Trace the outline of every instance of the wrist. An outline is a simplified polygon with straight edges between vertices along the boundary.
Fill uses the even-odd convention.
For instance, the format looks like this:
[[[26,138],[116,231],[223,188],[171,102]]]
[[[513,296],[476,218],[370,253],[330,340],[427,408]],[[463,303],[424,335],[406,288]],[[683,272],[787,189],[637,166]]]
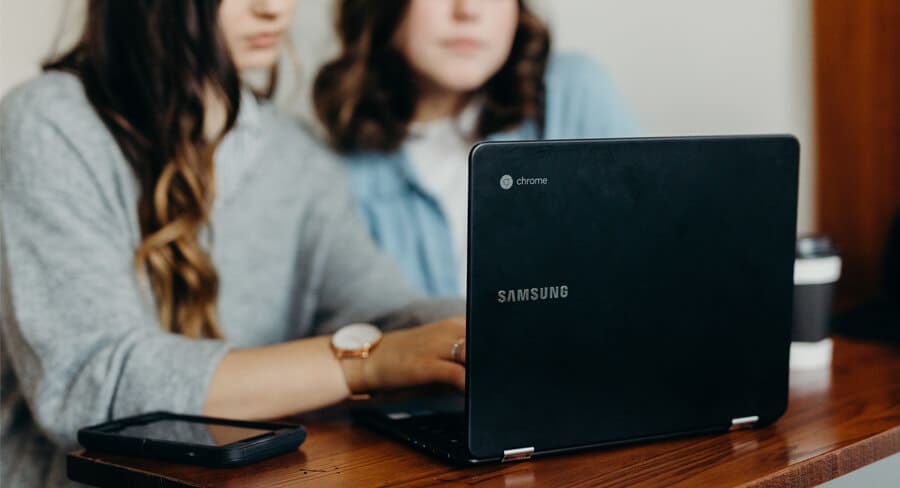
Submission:
[[[374,325],[363,323],[358,323],[345,326],[336,331],[331,338],[331,348],[341,367],[345,382],[351,398],[363,396],[368,396],[367,392],[375,383],[370,381],[369,366],[371,362],[369,358],[371,353],[379,344],[383,336],[382,332]]]
[[[338,361],[342,370],[345,382],[351,396],[367,393],[369,389],[365,376],[365,364],[369,360],[360,358],[339,358]]]

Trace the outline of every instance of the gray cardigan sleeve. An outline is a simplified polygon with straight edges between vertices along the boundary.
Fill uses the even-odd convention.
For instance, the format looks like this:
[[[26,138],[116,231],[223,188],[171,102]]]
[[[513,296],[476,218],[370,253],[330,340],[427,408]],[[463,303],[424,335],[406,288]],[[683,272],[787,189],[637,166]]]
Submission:
[[[358,321],[374,322],[385,330],[414,326],[465,313],[465,301],[460,299],[431,299],[421,292],[413,289],[394,261],[377,250],[353,200],[345,175],[340,173],[338,163],[329,155],[321,155],[320,160],[328,162],[321,167],[322,174],[314,177],[333,183],[321,187],[317,195],[313,197],[312,215],[303,228],[314,242],[303,246],[307,255],[303,257],[321,266],[321,285],[318,293],[316,334],[332,333],[341,326]]]
[[[133,241],[127,234],[128,226],[111,210],[109,190],[99,183],[82,151],[91,139],[91,133],[80,133],[78,127],[58,128],[50,112],[28,103],[26,95],[7,100],[0,112],[0,313],[0,330],[21,390],[40,429],[59,446],[73,446],[78,428],[113,418],[159,409],[191,413],[201,412],[212,373],[229,346],[218,340],[194,340],[161,331],[152,304],[137,283],[132,265]]]

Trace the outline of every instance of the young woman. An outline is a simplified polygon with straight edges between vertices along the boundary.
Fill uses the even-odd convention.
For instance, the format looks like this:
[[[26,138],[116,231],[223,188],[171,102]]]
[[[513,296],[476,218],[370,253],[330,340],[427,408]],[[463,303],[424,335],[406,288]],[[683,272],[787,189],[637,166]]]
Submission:
[[[637,128],[606,73],[588,58],[576,55],[549,55],[549,33],[523,0],[412,0],[389,2],[374,0],[341,0],[336,28],[343,47],[339,57],[322,68],[314,84],[314,106],[333,146],[346,156],[354,192],[374,238],[384,251],[395,259],[416,286],[435,296],[464,295],[466,274],[467,154],[472,143],[478,140],[636,136]]]
[[[464,321],[454,318],[384,335],[366,359],[338,359],[330,337],[302,338],[330,333],[351,322],[384,318],[380,323],[407,324],[447,315],[443,307],[410,305],[422,296],[404,285],[402,275],[372,244],[336,163],[307,136],[242,87],[237,73],[244,68],[267,68],[275,62],[278,43],[292,16],[293,0],[91,0],[85,34],[74,49],[46,67],[46,73],[9,93],[0,106],[0,320],[2,327],[2,487],[55,485],[65,482],[64,450],[73,448],[79,427],[147,411],[160,410],[249,419],[275,418],[338,402],[354,392],[438,382],[464,387]],[[379,331],[359,327],[368,337],[334,344],[350,353],[378,340]]]

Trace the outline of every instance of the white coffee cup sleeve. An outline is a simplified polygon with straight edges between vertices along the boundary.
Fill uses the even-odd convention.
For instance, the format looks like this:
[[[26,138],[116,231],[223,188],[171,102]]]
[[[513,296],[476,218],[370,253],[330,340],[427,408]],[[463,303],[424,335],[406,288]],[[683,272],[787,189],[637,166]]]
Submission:
[[[840,278],[841,272],[841,258],[838,256],[827,256],[829,257],[814,258],[796,259],[794,265],[794,281],[795,285],[811,285],[831,283],[835,282]]]
[[[792,342],[790,348],[790,369],[806,370],[824,368],[829,366],[832,358],[833,344],[831,338],[827,338],[817,342]]]

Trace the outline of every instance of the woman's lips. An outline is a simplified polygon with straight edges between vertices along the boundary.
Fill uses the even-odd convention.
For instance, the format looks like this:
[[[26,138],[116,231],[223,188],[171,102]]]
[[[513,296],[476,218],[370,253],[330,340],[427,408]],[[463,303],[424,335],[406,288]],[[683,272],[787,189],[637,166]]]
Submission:
[[[281,32],[270,32],[266,33],[261,33],[246,37],[250,46],[257,49],[266,49],[271,48],[277,45],[281,36]]]
[[[483,43],[477,39],[469,38],[452,38],[454,39],[449,39],[443,42],[443,45],[448,49],[455,52],[465,54],[470,54],[479,50],[483,47]]]

